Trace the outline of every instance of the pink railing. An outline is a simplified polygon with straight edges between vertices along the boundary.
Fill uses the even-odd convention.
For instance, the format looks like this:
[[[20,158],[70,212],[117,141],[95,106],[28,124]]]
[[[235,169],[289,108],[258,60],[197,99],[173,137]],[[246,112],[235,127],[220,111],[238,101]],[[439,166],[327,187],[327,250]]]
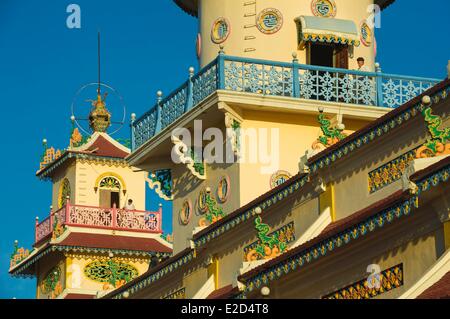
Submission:
[[[162,209],[156,212],[118,209],[116,207],[110,208],[103,208],[91,206],[71,205],[68,199],[66,205],[62,208],[55,212],[50,211],[50,216],[40,223],[36,220],[35,237],[35,242],[37,243],[52,233],[54,222],[58,221],[63,225],[104,229],[134,231],[156,233],[162,233]]]

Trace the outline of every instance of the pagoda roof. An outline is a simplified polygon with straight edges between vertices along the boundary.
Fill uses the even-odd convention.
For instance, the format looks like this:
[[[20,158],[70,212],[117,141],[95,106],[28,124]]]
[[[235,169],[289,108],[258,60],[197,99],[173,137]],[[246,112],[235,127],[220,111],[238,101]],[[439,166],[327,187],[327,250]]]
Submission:
[[[157,234],[150,237],[137,237],[112,235],[97,233],[87,233],[71,232],[68,236],[55,242],[49,241],[33,250],[29,256],[13,267],[8,271],[11,275],[21,277],[34,276],[35,272],[35,265],[38,260],[50,253],[64,252],[83,253],[108,254],[110,252],[118,255],[142,257],[156,255],[170,256],[172,252],[171,244],[167,242]]]
[[[112,161],[126,163],[125,158],[127,156],[131,153],[130,149],[124,146],[105,133],[95,132],[86,143],[78,147],[72,147],[66,150],[58,157],[41,169],[37,171],[36,176],[43,179],[46,178],[51,178],[55,170],[60,166],[64,164],[73,158],[94,159],[101,161],[110,162]]]
[[[190,15],[197,17],[198,17],[198,0],[174,0],[175,3],[184,11]],[[382,9],[384,9],[396,1],[394,0],[375,0],[375,4],[379,5]]]

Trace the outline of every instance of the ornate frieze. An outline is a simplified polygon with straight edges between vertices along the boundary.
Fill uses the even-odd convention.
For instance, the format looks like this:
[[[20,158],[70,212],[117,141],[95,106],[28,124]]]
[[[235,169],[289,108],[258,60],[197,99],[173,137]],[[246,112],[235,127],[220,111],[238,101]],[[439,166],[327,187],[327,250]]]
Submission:
[[[368,173],[368,182],[369,192],[373,193],[393,183],[398,180],[400,180],[403,174],[410,163],[414,160],[416,152],[414,150],[400,156],[386,164]]]
[[[372,275],[369,277],[374,282],[369,282],[369,279],[367,278],[343,288],[321,298],[324,299],[371,299],[388,292],[396,288],[403,286],[404,282],[403,269],[403,263],[385,270],[378,274]]]

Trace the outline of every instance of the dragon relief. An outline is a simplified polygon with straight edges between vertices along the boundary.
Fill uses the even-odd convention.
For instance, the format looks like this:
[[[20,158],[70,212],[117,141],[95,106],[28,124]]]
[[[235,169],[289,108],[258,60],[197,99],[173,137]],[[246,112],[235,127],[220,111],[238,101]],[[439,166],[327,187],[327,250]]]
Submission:
[[[207,226],[216,222],[220,220],[224,217],[225,217],[225,214],[222,209],[217,203],[215,199],[211,197],[211,192],[209,188],[208,188],[206,192],[205,199],[205,204],[207,208],[207,212],[204,217],[200,218],[199,225],[200,227]]]
[[[338,126],[333,128],[329,119],[327,119],[323,111],[319,111],[320,113],[318,117],[318,121],[321,126],[320,127],[323,135],[318,138],[312,145],[313,150],[322,150],[326,148],[335,144],[341,140],[347,137],[347,134],[343,133],[343,129]]]
[[[423,146],[419,147],[416,151],[416,158],[425,158],[446,155],[450,155],[450,143],[448,143],[450,139],[450,128],[442,128],[443,121],[441,117],[432,114],[432,110],[431,107],[427,107],[422,112],[429,131],[431,135],[431,139],[429,139]]]
[[[268,235],[270,229],[269,225],[263,223],[260,215],[255,218],[255,228],[258,232],[259,242],[256,247],[248,252],[246,256],[246,261],[250,262],[260,260],[265,260],[274,258],[285,252],[287,249],[287,245],[285,241],[280,240],[278,236],[274,234],[272,235]]]

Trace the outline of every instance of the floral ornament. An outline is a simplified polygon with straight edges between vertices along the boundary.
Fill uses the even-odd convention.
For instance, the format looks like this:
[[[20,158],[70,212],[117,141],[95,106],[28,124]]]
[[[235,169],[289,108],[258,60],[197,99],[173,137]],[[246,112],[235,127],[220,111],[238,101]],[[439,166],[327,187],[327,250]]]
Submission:
[[[80,133],[79,128],[73,127],[70,139],[70,148],[76,148],[81,146],[88,142],[89,138],[90,137],[84,136]]]
[[[53,268],[52,268],[42,282],[40,286],[40,289],[43,294],[50,295],[50,298],[53,299],[57,298],[61,293],[62,291],[62,285],[60,280],[61,278],[61,269],[57,266]]]
[[[173,186],[171,172],[168,168],[164,170],[160,170],[150,173],[146,180],[150,188],[151,189],[155,190],[159,197],[166,200],[173,200],[172,188],[172,184]]]
[[[205,166],[203,161],[201,158],[193,148],[190,148],[177,137],[173,135],[171,138],[174,145],[174,149],[175,153],[178,157],[180,162],[186,165],[193,175],[202,180],[205,180],[206,178]]]
[[[333,128],[331,126],[331,121],[324,116],[323,110],[319,110],[320,113],[318,117],[318,121],[321,126],[321,128],[323,135],[318,138],[316,142],[313,143],[312,148],[318,150],[316,149],[320,149],[321,145],[325,147],[328,147],[335,144],[348,136],[342,132],[344,129],[338,126]]]
[[[54,215],[54,222],[53,226],[52,239],[54,240],[58,238],[63,234],[65,230],[65,226],[61,223],[58,217],[58,215]]]
[[[247,261],[249,262],[262,259],[270,259],[275,257],[283,253],[287,250],[286,237],[282,241],[276,234],[268,235],[270,230],[269,225],[263,223],[261,216],[257,216],[255,219],[255,228],[258,232],[259,243],[254,249],[248,252],[247,257]],[[260,215],[261,211],[260,208],[256,213]]]
[[[121,287],[125,284],[138,276],[138,270],[131,265],[124,263],[116,261],[112,252],[109,256],[110,258],[106,261],[95,261],[86,266],[84,270],[85,275],[90,279],[96,281],[104,283],[103,290],[107,290]]]
[[[441,128],[443,122],[441,117],[432,114],[432,110],[431,107],[426,107],[422,113],[424,117],[427,124],[428,129],[432,137],[421,147],[417,149],[416,154],[416,158],[423,158],[432,157],[450,154],[450,144],[448,143],[450,139],[450,128]]]
[[[25,259],[30,255],[30,253],[28,249],[24,249],[23,247],[19,248],[18,246],[18,242],[17,239],[14,243],[14,250],[10,257],[10,268],[14,267]]]
[[[211,197],[211,191],[209,187],[207,189],[206,187],[205,203],[207,207],[207,212],[205,215],[205,217],[201,218],[199,222],[199,226],[207,226],[208,224],[212,224],[218,221],[224,217],[225,217],[225,214],[222,209],[217,203],[215,199]]]

